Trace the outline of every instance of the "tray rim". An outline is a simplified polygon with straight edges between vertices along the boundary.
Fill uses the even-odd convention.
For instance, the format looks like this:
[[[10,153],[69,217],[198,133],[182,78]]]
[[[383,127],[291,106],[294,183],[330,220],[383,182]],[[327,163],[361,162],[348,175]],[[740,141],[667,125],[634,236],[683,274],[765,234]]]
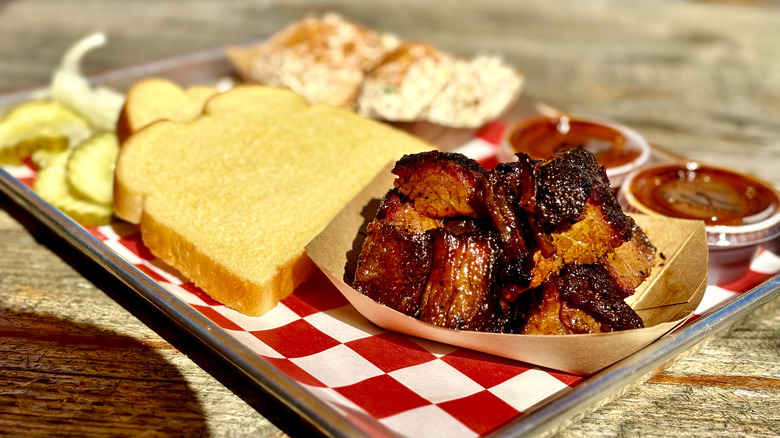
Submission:
[[[181,328],[196,337],[202,344],[245,376],[261,389],[302,417],[323,434],[336,437],[373,436],[366,430],[358,427],[335,409],[293,380],[181,299],[165,289],[150,277],[113,251],[81,226],[40,198],[25,185],[0,166],[0,190],[16,204],[77,251],[97,264],[123,283]],[[582,382],[488,435],[492,438],[519,436],[540,436],[554,431],[633,384],[639,384],[661,371],[678,357],[712,335],[725,329],[745,316],[780,295],[780,273],[715,310],[707,313],[622,360],[586,378]],[[223,48],[216,48],[107,71],[89,76],[91,84],[105,84],[119,80],[138,79],[163,72],[217,63],[223,67],[227,61]],[[25,100],[45,92],[46,86],[0,94],[0,107]]]

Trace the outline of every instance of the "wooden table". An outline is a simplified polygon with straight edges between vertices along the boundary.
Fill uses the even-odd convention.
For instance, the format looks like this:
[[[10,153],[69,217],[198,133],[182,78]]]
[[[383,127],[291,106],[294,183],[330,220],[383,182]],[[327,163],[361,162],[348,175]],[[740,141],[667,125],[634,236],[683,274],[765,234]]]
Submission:
[[[44,84],[67,46],[94,30],[105,30],[110,46],[90,54],[84,71],[92,73],[261,37],[310,12],[336,10],[357,21],[413,39],[427,40],[455,54],[499,53],[527,74],[525,95],[569,110],[615,118],[639,130],[652,142],[701,161],[751,172],[780,186],[780,8],[776,2],[623,2],[616,0],[515,2],[510,0],[392,1],[365,2],[358,0],[305,1],[43,0],[0,1],[0,93]],[[295,416],[261,392],[114,279],[78,255],[5,197],[0,195],[0,432],[12,435],[307,436],[312,432]],[[775,300],[686,358],[559,431],[557,436],[777,436],[780,432],[780,315]]]

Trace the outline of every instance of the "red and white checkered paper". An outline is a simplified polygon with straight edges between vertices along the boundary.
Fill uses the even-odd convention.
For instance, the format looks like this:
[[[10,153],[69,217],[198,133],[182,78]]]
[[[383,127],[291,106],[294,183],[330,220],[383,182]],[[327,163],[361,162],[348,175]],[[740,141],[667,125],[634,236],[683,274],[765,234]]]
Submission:
[[[263,317],[247,317],[216,302],[151,254],[144,246],[137,227],[120,224],[89,229],[92,234],[172,293],[193,307],[298,383],[374,436],[472,437],[485,435],[520,417],[585,380],[581,377],[469,350],[410,337],[378,328],[361,316],[322,274],[316,275]],[[729,284],[708,287],[696,315],[705,314],[764,281],[780,270],[780,257],[765,250],[760,252],[743,278]],[[484,127],[471,142],[457,149],[489,168],[497,164],[496,154],[505,126],[497,122]],[[12,175],[30,185],[36,173],[28,167],[13,168]]]

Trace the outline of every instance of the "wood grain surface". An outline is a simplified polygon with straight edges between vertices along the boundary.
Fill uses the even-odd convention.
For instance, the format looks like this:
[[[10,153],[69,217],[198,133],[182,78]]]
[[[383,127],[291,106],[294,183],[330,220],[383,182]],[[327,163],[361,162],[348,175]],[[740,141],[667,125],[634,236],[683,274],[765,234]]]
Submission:
[[[273,0],[190,1],[180,0],[0,0],[0,93],[46,84],[63,51],[73,42],[97,29],[107,32],[110,45],[89,55],[84,71],[94,73],[263,37],[306,14],[333,10],[378,29],[394,32],[407,39],[426,40],[456,54],[499,53],[527,74],[525,95],[576,112],[594,114],[621,120],[641,132],[652,142],[699,161],[749,171],[780,186],[780,6],[777,2],[571,1],[453,0],[449,1]],[[314,433],[301,420],[257,389],[118,282],[73,251],[0,194],[0,436],[310,436]],[[620,436],[733,436],[780,437],[780,314],[776,300],[657,375],[555,433],[561,437]]]

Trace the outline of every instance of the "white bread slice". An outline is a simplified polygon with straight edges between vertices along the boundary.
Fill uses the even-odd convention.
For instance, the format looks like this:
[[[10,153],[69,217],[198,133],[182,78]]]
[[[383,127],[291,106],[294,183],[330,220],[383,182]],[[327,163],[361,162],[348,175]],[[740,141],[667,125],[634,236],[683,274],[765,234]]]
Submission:
[[[204,86],[194,86],[184,90],[171,81],[161,78],[148,78],[135,83],[126,93],[126,98],[117,122],[117,137],[121,145],[133,133],[158,120],[189,121],[201,114],[205,101],[217,93],[216,88]]]
[[[207,102],[202,116],[189,123],[159,121],[132,135],[126,142],[117,161],[115,181],[115,205],[117,216],[140,225],[144,242],[154,254],[179,270],[212,297],[228,306],[248,315],[262,315],[308,278],[314,268],[304,253],[304,247],[327,223],[383,166],[405,154],[433,149],[430,145],[394,128],[363,118],[347,110],[321,105],[310,106],[292,91],[249,84],[218,95]]]

